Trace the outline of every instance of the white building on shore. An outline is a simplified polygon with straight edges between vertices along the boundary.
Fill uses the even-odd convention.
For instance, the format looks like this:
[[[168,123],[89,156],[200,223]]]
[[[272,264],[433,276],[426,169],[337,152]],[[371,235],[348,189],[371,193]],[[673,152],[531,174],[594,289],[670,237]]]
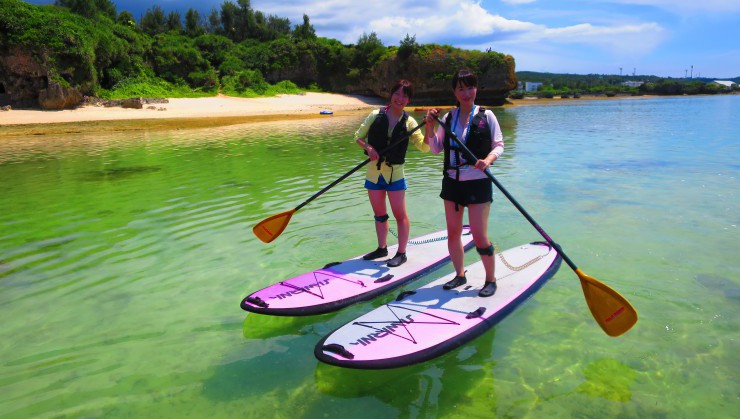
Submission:
[[[731,86],[736,83],[733,82],[731,81],[718,80],[714,80],[713,83],[715,83],[725,87],[729,89],[733,87]]]
[[[528,92],[534,92],[538,90],[543,84],[542,82],[525,82],[525,88],[524,90]]]

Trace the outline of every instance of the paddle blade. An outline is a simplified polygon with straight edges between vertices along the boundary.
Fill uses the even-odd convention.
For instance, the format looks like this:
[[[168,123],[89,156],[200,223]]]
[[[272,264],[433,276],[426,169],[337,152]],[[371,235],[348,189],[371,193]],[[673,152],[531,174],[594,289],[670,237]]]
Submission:
[[[294,209],[271,216],[265,219],[256,224],[253,228],[253,232],[255,236],[265,243],[269,243],[279,236],[284,230],[288,224],[295,210]]]
[[[589,308],[596,321],[600,326],[609,336],[615,337],[627,332],[638,320],[637,312],[627,300],[617,292],[605,284],[577,269],[576,272],[580,278],[583,291]]]

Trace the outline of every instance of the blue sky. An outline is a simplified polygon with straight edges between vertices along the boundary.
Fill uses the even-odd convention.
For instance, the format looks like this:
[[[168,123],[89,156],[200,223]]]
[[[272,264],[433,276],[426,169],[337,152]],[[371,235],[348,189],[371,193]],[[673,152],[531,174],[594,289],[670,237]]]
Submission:
[[[385,45],[397,45],[407,34],[416,36],[417,42],[447,44],[463,48],[484,50],[488,48],[511,55],[515,58],[518,71],[535,71],[584,74],[629,74],[683,77],[692,73],[694,77],[730,78],[740,76],[740,37],[736,28],[740,27],[740,0],[438,0],[353,1],[349,0],[251,0],[252,8],[263,12],[289,18],[293,24],[301,23],[303,14],[307,14],[318,35],[339,40],[345,43],[355,43],[363,33],[375,32]],[[219,9],[224,0],[188,0],[114,1],[118,10],[129,10],[138,19],[145,10],[156,3],[166,11],[179,10],[183,14],[190,6],[206,15],[213,7]],[[37,0],[30,3],[54,3],[50,1]]]

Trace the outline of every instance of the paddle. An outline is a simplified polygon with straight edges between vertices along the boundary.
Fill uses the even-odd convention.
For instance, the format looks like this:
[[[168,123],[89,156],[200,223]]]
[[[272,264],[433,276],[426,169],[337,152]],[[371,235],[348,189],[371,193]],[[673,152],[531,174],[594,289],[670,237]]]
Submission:
[[[601,328],[610,336],[616,337],[628,331],[637,321],[637,312],[629,302],[619,293],[600,281],[582,272],[568,256],[563,252],[562,248],[551,239],[548,235],[492,174],[488,168],[484,172],[496,186],[520,212],[551,246],[556,249],[563,259],[579,277],[587,304],[594,318]],[[447,129],[444,123],[434,116],[435,119],[461,147],[465,154],[472,159],[479,160],[467,147],[464,143],[460,142],[455,133]]]
[[[256,224],[253,228],[253,233],[263,242],[268,243],[272,241],[280,235],[287,226],[293,214],[306,205],[339,183],[364,166],[372,160],[368,158],[309,198],[293,209],[269,217]],[[411,134],[419,129],[427,123],[423,120],[419,125],[409,131],[396,141],[392,143],[386,148],[378,153],[382,155],[408,138]]]

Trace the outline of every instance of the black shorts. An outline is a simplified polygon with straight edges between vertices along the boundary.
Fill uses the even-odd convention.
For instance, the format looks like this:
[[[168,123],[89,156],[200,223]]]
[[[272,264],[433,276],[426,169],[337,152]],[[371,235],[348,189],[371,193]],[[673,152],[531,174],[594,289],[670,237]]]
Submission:
[[[492,202],[492,187],[490,179],[479,179],[467,181],[458,181],[453,178],[445,176],[442,183],[442,189],[440,194],[440,198],[450,201],[463,206],[474,204],[488,203]]]

